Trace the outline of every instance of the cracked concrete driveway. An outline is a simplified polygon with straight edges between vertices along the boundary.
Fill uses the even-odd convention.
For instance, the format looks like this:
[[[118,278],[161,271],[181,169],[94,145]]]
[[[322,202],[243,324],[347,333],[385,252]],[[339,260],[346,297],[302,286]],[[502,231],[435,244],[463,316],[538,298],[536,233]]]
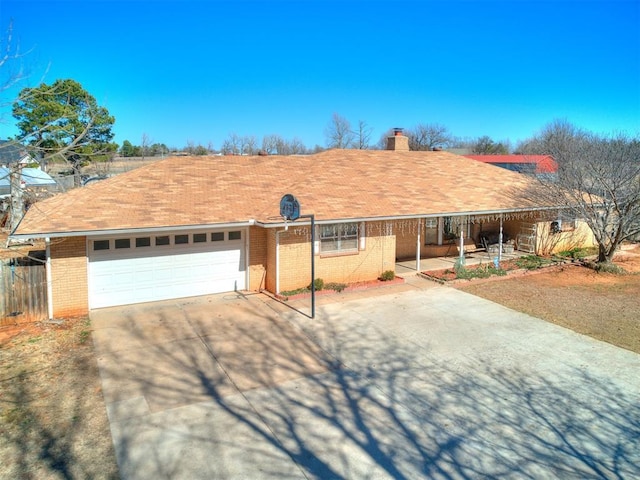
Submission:
[[[230,294],[93,311],[92,319],[105,399],[121,475],[125,479],[193,478],[444,478],[639,478],[640,466],[640,356],[458,291],[413,279],[412,284],[357,294],[342,294],[320,299],[315,320],[266,296]]]

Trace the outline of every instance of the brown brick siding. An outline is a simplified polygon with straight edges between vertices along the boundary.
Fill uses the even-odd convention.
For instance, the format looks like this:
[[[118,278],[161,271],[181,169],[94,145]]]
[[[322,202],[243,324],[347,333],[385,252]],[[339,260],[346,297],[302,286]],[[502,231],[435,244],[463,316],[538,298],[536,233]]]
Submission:
[[[315,263],[315,278],[321,278],[326,282],[351,283],[376,279],[384,270],[395,270],[395,237],[386,233],[379,223],[369,223],[366,228],[365,248],[357,252],[344,254],[330,254],[314,255]],[[308,286],[311,280],[311,243],[309,227],[290,228],[287,232],[279,228],[279,272],[280,276],[279,283],[280,292]],[[276,234],[274,230],[270,236],[273,240],[270,259],[267,276],[267,290],[276,291],[275,266]]]
[[[63,317],[83,315],[87,314],[89,310],[88,301],[88,290],[86,246],[86,237],[69,237],[61,239],[53,239],[51,243],[51,259],[52,293],[53,313],[55,317]]]
[[[253,226],[249,230],[249,269],[248,290],[259,291],[266,288],[267,256],[268,251],[267,238],[268,233],[266,229]]]
[[[276,229],[268,229],[266,233],[267,247],[267,258],[266,289],[271,292],[276,292]]]

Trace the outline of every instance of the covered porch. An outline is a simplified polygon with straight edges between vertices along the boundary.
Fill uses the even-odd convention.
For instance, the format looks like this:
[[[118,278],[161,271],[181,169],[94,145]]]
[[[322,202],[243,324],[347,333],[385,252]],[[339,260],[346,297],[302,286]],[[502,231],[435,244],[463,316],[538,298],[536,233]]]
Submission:
[[[540,211],[505,211],[480,214],[464,214],[408,219],[396,222],[394,230],[396,238],[396,274],[400,276],[414,274],[421,271],[429,271],[453,268],[461,262],[468,266],[512,260],[522,256],[536,253],[536,224],[545,214]]]
[[[419,265],[415,259],[402,261],[397,261],[395,265],[395,271],[397,276],[402,277],[414,275],[419,272],[434,271],[448,269],[453,269],[460,260],[460,256],[445,256],[441,257],[433,257],[420,259]],[[478,252],[469,253],[464,256],[464,264],[467,266],[483,264],[493,264],[498,255],[483,251],[476,251]],[[505,261],[514,260],[530,253],[515,250],[511,253],[503,253],[499,259],[500,262]]]

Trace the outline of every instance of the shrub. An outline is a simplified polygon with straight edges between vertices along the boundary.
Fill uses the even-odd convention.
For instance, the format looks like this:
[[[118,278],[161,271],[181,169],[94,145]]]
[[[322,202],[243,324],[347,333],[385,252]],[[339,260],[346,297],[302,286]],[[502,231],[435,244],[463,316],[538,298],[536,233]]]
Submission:
[[[331,282],[324,285],[324,288],[328,290],[333,290],[337,292],[341,292],[348,286],[344,283]]]
[[[576,247],[571,249],[562,251],[557,254],[557,256],[564,258],[579,259],[583,259],[588,256],[592,255],[597,254],[597,248],[593,247],[586,247],[582,248],[580,247]]]
[[[286,297],[294,296],[295,295],[305,293],[309,293],[310,290],[306,287],[302,287],[304,288],[293,289],[295,290],[281,291],[280,294],[281,296]]]
[[[595,264],[595,269],[597,272],[604,273],[618,274],[622,274],[626,273],[623,268],[613,263],[609,262],[600,262]]]
[[[527,255],[517,259],[516,263],[518,267],[530,270],[536,269],[542,267],[542,266],[551,264],[553,262],[549,259],[548,259],[534,255]]]
[[[315,291],[319,291],[323,289],[324,287],[324,280],[320,278],[316,278],[313,283],[315,287]],[[306,288],[309,290],[311,290],[311,284],[308,284],[310,285]]]
[[[474,268],[467,268],[461,267],[456,270],[456,277],[460,279],[487,278],[494,275],[501,276],[506,275],[506,270],[501,269],[489,264],[485,265],[480,265]]]
[[[395,279],[395,272],[392,270],[388,270],[383,272],[382,273],[379,278],[379,279],[383,281],[390,281],[394,279]]]

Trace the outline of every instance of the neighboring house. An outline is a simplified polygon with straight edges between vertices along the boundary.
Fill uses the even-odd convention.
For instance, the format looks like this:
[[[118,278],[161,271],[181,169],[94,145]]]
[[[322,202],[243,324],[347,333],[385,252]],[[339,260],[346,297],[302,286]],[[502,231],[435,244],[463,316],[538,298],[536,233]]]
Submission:
[[[35,162],[22,145],[13,141],[8,141],[0,140],[0,167],[8,167],[15,164],[27,165]]]
[[[53,187],[57,185],[55,180],[45,172],[37,168],[28,168],[26,167],[21,169],[21,188],[36,189],[40,188],[45,189]],[[0,167],[0,197],[6,196],[10,195],[10,179],[11,169],[6,167]]]
[[[310,256],[313,248],[316,277],[328,282],[350,283],[375,279],[384,271],[393,270],[398,259],[415,259],[418,270],[420,257],[456,255],[461,236],[466,246],[503,231],[505,239],[522,237],[522,248],[537,249],[536,224],[548,227],[558,218],[557,208],[521,201],[516,193],[531,181],[528,177],[446,152],[410,152],[405,135],[390,137],[387,150],[331,150],[308,156],[173,157],[45,200],[29,210],[11,238],[46,238],[50,286],[51,314],[58,316],[82,314],[96,308],[238,290],[282,292],[310,284]],[[298,198],[302,215],[315,215],[316,243],[312,245],[308,219],[285,223],[279,214],[280,200],[287,193]],[[546,232],[545,237],[565,235]]]
[[[554,159],[548,155],[465,155],[466,157],[506,169],[520,173],[539,175],[547,175],[557,173],[558,166]]]

